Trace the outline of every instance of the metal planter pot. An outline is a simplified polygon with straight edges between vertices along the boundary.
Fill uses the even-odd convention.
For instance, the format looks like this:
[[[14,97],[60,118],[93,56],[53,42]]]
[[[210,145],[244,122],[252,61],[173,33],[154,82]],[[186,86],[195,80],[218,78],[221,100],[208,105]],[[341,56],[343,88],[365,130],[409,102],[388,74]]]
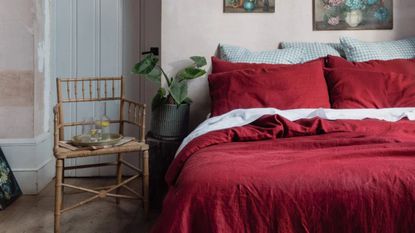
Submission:
[[[152,111],[151,129],[150,129],[153,136],[160,139],[172,140],[176,140],[181,139],[185,136],[188,131],[189,116],[190,104],[183,104],[178,106],[173,104],[165,104]]]

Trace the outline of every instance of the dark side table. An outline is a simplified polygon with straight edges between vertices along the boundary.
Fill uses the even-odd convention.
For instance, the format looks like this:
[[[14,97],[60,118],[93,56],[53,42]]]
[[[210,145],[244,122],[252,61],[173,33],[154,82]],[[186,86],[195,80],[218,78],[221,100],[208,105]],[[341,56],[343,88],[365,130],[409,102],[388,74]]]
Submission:
[[[150,148],[149,152],[150,156],[149,164],[150,166],[150,175],[149,179],[150,187],[150,208],[154,210],[161,210],[164,198],[168,190],[168,187],[164,177],[170,165],[174,158],[175,154],[181,143],[181,140],[165,140],[156,138],[149,133],[146,137],[147,143],[149,144]]]

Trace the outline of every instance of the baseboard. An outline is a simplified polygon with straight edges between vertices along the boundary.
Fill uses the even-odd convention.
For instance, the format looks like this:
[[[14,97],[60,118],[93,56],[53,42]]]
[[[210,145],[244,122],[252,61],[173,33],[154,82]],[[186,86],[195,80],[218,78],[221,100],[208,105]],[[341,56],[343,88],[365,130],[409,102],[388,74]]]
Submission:
[[[52,139],[51,134],[48,132],[35,137],[37,138],[19,139],[0,139],[0,145],[20,186],[24,194],[37,194],[53,179],[54,173],[54,161],[52,153]]]
[[[52,158],[43,165],[43,166],[37,169],[30,170],[28,169],[19,169],[14,170],[12,169],[15,176],[22,190],[25,195],[33,195],[37,194],[45,188],[54,177],[54,159]]]

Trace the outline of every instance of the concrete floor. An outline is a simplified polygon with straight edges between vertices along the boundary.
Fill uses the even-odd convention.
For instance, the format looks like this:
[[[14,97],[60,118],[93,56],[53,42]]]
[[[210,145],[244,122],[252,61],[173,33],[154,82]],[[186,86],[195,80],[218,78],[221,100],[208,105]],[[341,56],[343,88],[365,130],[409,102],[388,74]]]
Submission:
[[[62,226],[62,232],[67,233],[131,233],[144,233],[149,232],[158,214],[152,213],[147,221],[143,218],[142,202],[136,201],[124,200],[117,206],[114,199],[105,199],[93,202],[68,212],[63,215]],[[48,233],[53,232],[54,187],[54,182],[51,182],[39,195],[33,196],[22,196],[4,211],[0,211],[0,233]],[[66,182],[73,184],[83,185],[89,187],[96,187],[109,185],[114,180],[101,178],[99,179],[67,179]],[[67,189],[65,193],[64,205],[68,206],[90,196],[90,195]]]

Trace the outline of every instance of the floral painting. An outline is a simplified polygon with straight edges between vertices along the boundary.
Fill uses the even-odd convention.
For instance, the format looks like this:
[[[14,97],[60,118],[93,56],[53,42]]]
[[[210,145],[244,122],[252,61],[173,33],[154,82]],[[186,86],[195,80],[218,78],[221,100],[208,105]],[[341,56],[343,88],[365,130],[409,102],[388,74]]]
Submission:
[[[4,209],[7,206],[14,200],[19,196],[21,195],[21,191],[17,183],[3,154],[1,150],[0,151],[0,210]]]
[[[224,0],[224,12],[227,13],[274,13],[275,11],[275,0]]]
[[[383,29],[393,29],[393,0],[314,0],[314,30],[360,30]]]

